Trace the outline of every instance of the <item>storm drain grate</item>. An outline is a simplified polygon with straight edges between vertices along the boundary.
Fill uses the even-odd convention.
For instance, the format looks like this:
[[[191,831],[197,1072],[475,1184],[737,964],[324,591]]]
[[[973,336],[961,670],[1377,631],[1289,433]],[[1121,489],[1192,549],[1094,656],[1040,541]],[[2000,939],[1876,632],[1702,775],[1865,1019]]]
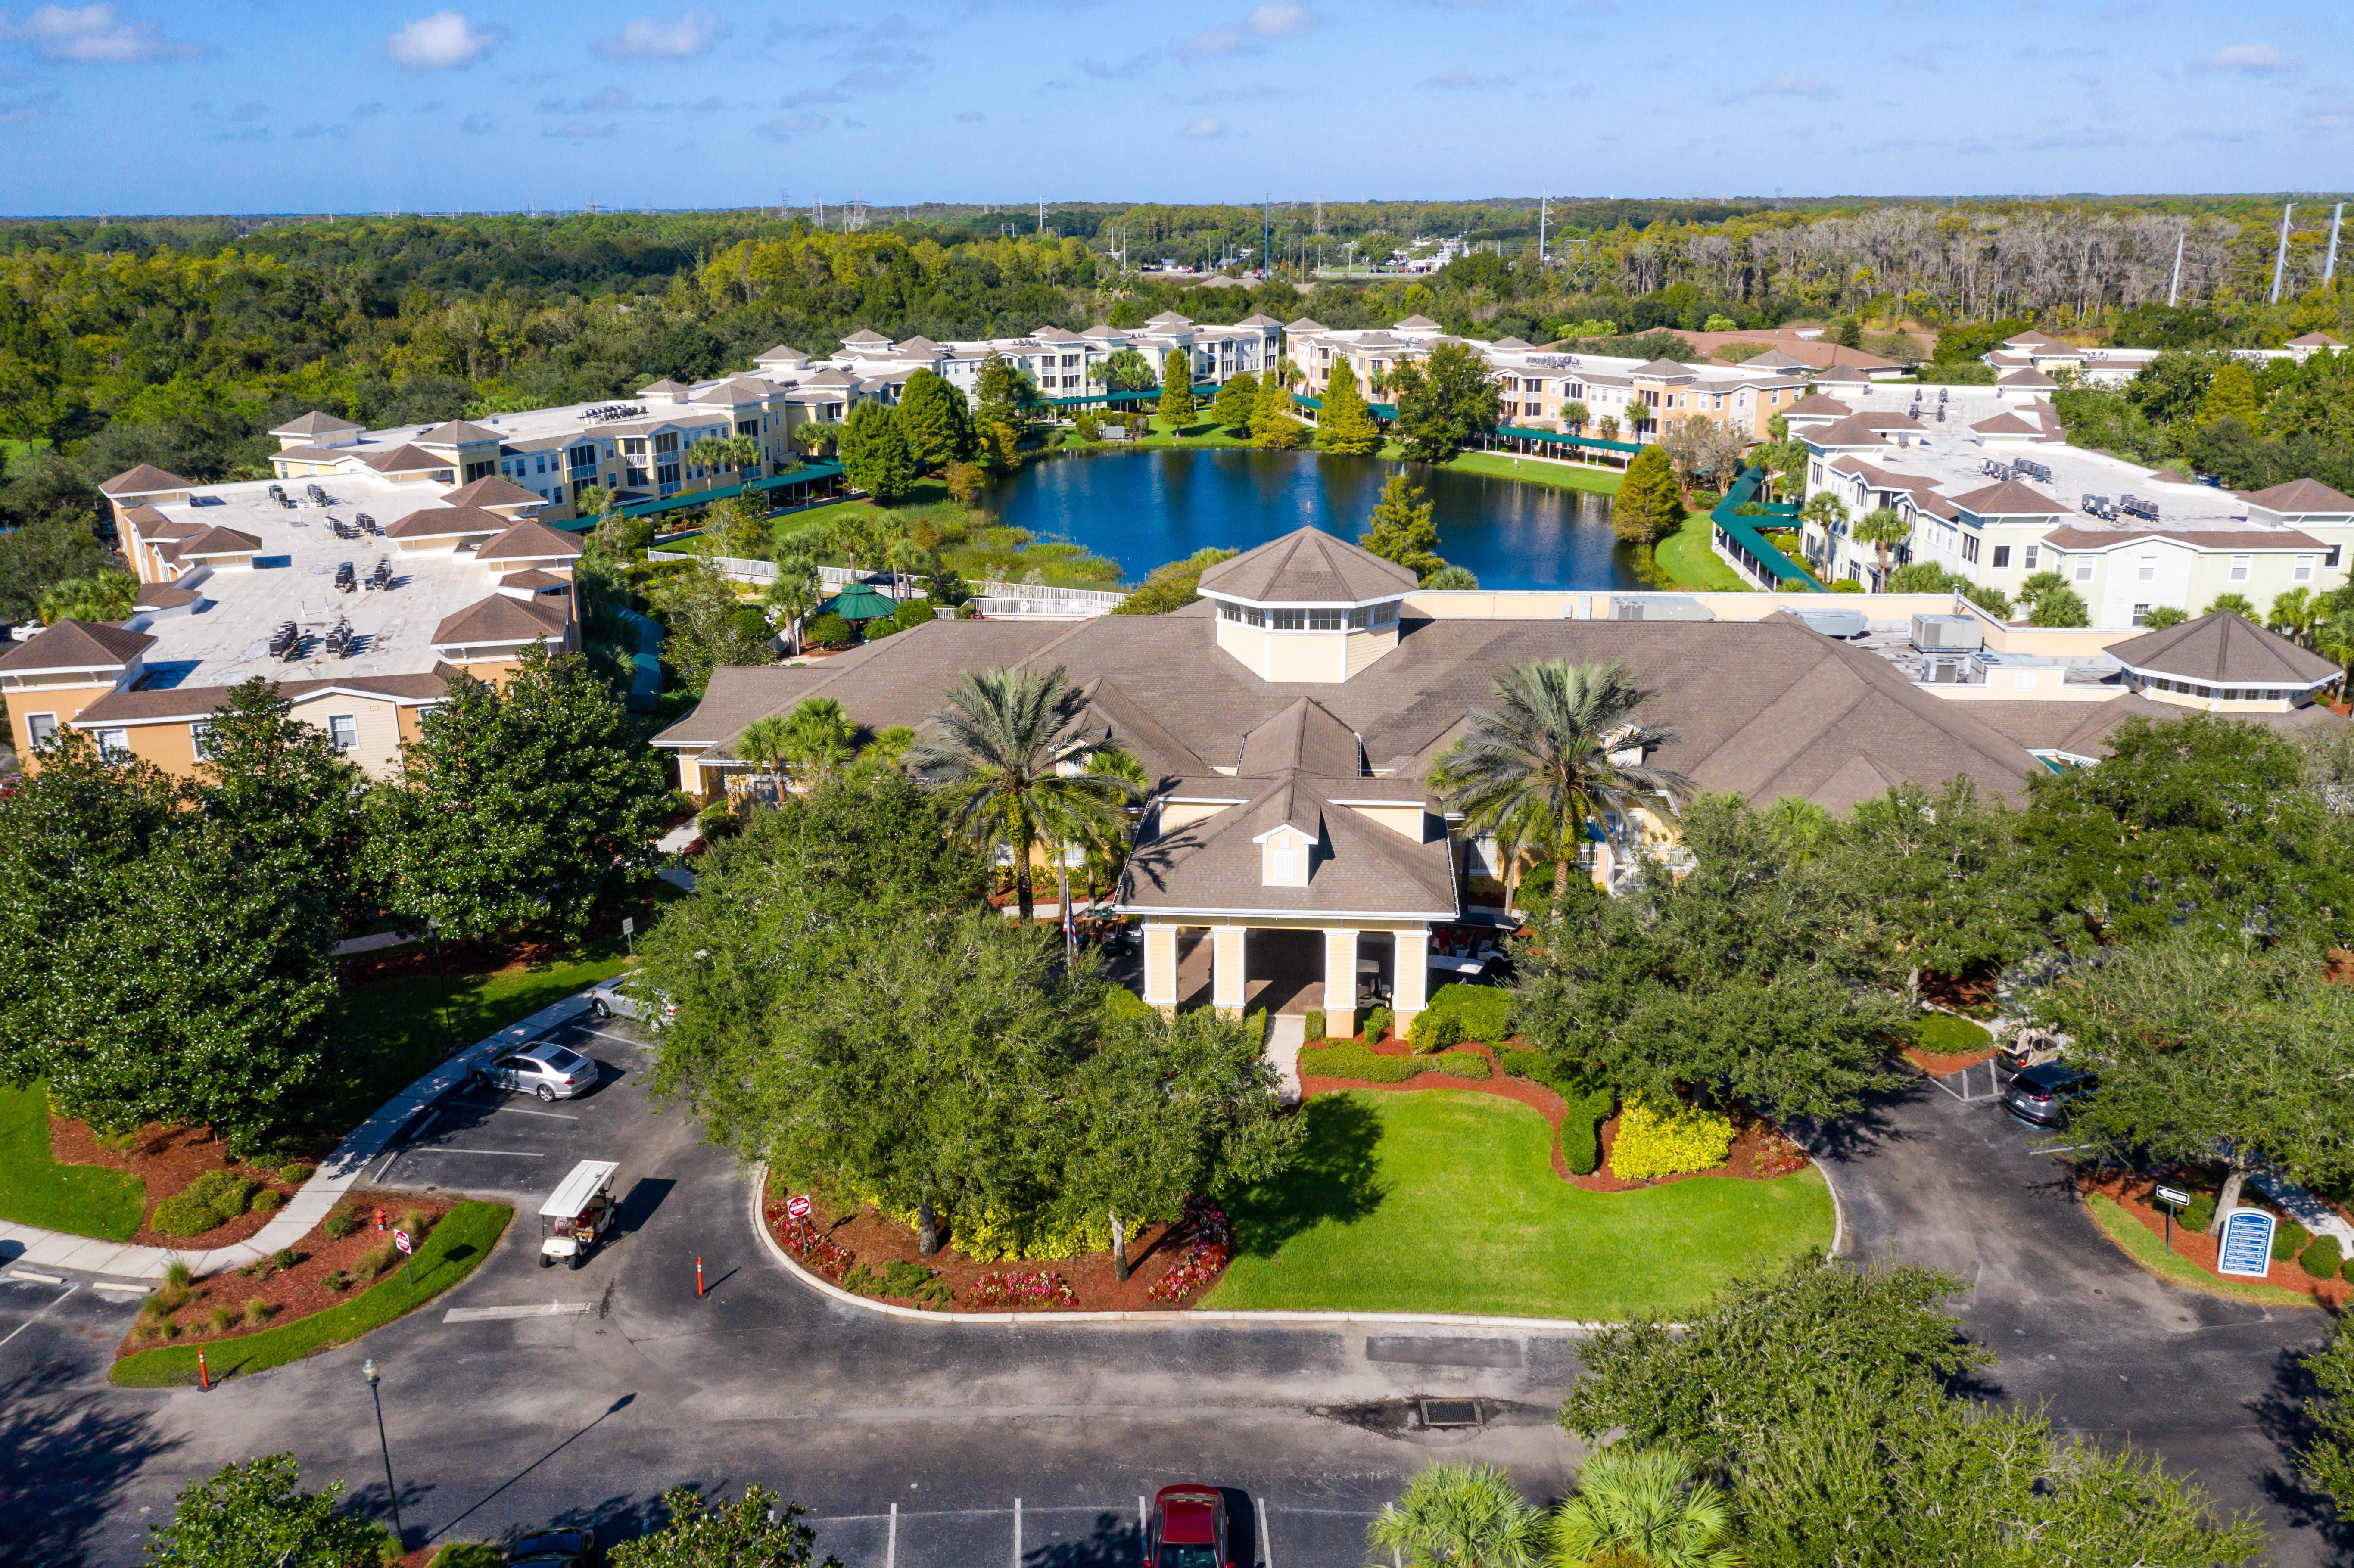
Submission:
[[[1419,1400],[1422,1425],[1426,1428],[1468,1427],[1480,1425],[1479,1403],[1476,1399],[1442,1399],[1424,1398]]]

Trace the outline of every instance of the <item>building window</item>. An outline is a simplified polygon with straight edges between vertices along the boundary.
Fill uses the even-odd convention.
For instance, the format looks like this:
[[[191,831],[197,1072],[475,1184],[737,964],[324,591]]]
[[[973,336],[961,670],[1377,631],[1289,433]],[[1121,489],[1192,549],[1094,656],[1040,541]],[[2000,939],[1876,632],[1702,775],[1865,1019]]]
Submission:
[[[2074,569],[2074,579],[2079,582],[2089,582],[2093,578],[2094,565],[2094,558],[2088,555],[2077,558]]]
[[[2009,565],[2009,557],[2012,546],[1999,545],[1993,547],[1991,565],[1996,569],[2007,568]]]
[[[2031,572],[2037,569],[2040,551],[2040,546],[2031,545],[2025,547],[2023,558],[2023,569]]]
[[[2339,563],[2341,546],[2332,545],[2328,549],[2323,559],[2322,565],[2326,568],[2336,568]]]
[[[196,721],[190,724],[190,727],[193,759],[200,762],[211,760],[210,739],[211,721]]]
[[[2153,555],[2144,555],[2138,559],[2137,580],[2143,583],[2155,582],[2157,557]]]
[[[2299,555],[2295,559],[2292,577],[2294,582],[2303,583],[2312,580],[2316,558],[2310,555]]]
[[[1979,556],[1979,537],[1974,534],[1965,534],[1961,540],[1961,556],[1966,563],[1977,563]]]
[[[1349,611],[1347,623],[1349,630],[1354,630],[1385,627],[1396,624],[1399,607],[1397,601],[1387,601],[1372,606],[1353,609]]]
[[[128,744],[128,733],[126,728],[106,728],[96,733],[101,757],[109,763],[128,763],[132,756]]]
[[[2233,555],[2231,559],[2228,577],[2230,581],[2236,583],[2249,580],[2252,556],[2246,555]]]
[[[30,714],[26,716],[27,734],[30,747],[36,751],[47,748],[54,744],[57,731],[57,720],[54,713]]]
[[[2133,606],[2130,624],[2137,626],[2144,625],[2151,606],[2146,603],[2138,603]]]
[[[336,715],[329,716],[328,726],[331,742],[336,751],[347,753],[357,748],[358,739],[355,715]]]
[[[1343,610],[1336,607],[1330,608],[1319,607],[1310,610],[1309,616],[1309,629],[1316,630],[1342,630],[1346,618]]]
[[[1273,630],[1306,630],[1307,610],[1303,608],[1284,608],[1271,610],[1271,625]]]

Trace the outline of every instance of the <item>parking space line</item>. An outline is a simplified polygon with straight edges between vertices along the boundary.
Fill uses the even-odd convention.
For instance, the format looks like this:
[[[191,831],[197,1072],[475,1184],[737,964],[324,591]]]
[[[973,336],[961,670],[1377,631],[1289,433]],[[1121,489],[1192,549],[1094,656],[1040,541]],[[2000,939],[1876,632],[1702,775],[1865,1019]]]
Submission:
[[[504,1114],[517,1114],[557,1119],[575,1121],[581,1119],[578,1116],[535,1111],[516,1107],[492,1105],[463,1101],[456,1102],[460,1108],[488,1111]]]
[[[580,1033],[634,1047],[641,1044],[631,1037],[614,1033],[593,1028],[580,1027]]]
[[[592,1308],[588,1303],[551,1302],[535,1305],[450,1308],[442,1319],[445,1324],[472,1322],[513,1320],[534,1318],[586,1316]]]
[[[53,1286],[65,1283],[64,1277],[19,1268],[12,1270],[7,1277],[11,1279]]]
[[[446,1146],[414,1147],[402,1152],[412,1154],[427,1154],[450,1153],[521,1158],[546,1158],[545,1154],[539,1152],[496,1150],[469,1149]]]
[[[1262,1561],[1262,1568],[1277,1568],[1268,1531],[1265,1501],[1263,1497],[1254,1499],[1257,1514],[1258,1542]]]
[[[0,1348],[5,1348],[5,1344],[31,1327],[73,1294],[80,1286],[70,1286],[54,1301],[47,1305],[4,1338],[0,1338]]]

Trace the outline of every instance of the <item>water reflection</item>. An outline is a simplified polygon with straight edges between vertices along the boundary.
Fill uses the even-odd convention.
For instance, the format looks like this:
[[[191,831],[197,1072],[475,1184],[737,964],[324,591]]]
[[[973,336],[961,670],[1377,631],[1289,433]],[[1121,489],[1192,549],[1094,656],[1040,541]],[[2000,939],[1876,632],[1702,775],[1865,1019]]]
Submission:
[[[1059,457],[1034,462],[988,494],[988,503],[1005,524],[1072,541],[1119,563],[1129,580],[1140,579],[1154,567],[1210,546],[1246,549],[1307,524],[1352,540],[1362,532],[1387,477],[1406,464],[1299,453],[1221,450]],[[1436,503],[1441,556],[1475,572],[1484,588],[1639,588],[1635,552],[1611,534],[1607,497],[1461,471],[1416,466],[1411,471]]]

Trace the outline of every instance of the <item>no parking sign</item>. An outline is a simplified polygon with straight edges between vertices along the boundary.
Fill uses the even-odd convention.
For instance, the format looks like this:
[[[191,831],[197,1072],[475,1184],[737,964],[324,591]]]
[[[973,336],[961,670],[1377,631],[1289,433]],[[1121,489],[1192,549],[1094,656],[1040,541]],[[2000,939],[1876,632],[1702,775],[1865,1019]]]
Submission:
[[[810,1198],[805,1195],[797,1195],[790,1199],[786,1207],[789,1217],[798,1220],[805,1218],[811,1213],[812,1205]]]

